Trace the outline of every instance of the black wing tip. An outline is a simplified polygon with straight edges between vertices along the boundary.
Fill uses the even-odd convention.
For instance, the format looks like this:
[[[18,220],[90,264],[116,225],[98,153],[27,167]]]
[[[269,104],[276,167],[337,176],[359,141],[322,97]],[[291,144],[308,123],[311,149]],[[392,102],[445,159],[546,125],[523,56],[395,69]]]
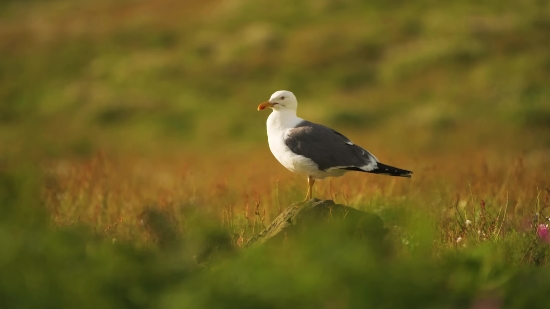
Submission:
[[[370,173],[378,174],[383,175],[398,177],[411,178],[412,178],[412,174],[410,173],[390,173],[386,172],[370,171]]]
[[[380,163],[378,163],[378,167],[372,171],[368,171],[371,173],[380,174],[391,176],[410,178],[412,177],[413,172],[411,171],[406,170],[394,167]]]
[[[386,165],[384,168],[379,168],[369,171],[364,170],[360,168],[351,166],[352,167],[344,167],[340,169],[342,169],[351,171],[355,171],[364,172],[383,175],[391,176],[408,178],[412,178],[412,176],[413,172],[411,171],[404,170],[391,167],[388,166],[388,169],[386,169]]]

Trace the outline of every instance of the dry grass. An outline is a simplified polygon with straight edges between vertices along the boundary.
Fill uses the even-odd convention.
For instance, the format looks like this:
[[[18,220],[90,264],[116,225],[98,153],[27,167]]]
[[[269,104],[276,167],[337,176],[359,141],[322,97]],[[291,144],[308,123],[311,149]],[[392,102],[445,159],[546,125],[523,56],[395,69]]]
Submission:
[[[88,159],[56,160],[46,164],[47,175],[44,195],[55,222],[60,225],[83,224],[93,227],[96,232],[104,236],[144,244],[158,241],[144,223],[143,216],[153,209],[162,212],[180,237],[186,233],[188,211],[197,211],[208,216],[217,227],[225,229],[232,234],[234,244],[238,246],[259,231],[291,203],[302,200],[306,187],[305,180],[287,171],[261,146],[254,150],[231,155],[211,154],[207,156],[185,155],[181,157],[147,157],[125,156],[117,157],[99,154]],[[388,226],[409,224],[412,220],[403,217],[423,217],[435,219],[440,228],[442,248],[457,247],[457,238],[478,243],[489,240],[497,242],[508,232],[529,230],[529,221],[540,211],[545,211],[548,202],[544,188],[549,186],[548,158],[541,155],[510,157],[499,157],[494,154],[469,153],[470,160],[462,161],[466,154],[426,157],[421,161],[415,162],[406,157],[394,157],[391,162],[404,162],[397,165],[413,169],[415,173],[411,180],[351,172],[343,177],[317,182],[315,197],[334,200],[339,203],[379,213],[384,217]]]

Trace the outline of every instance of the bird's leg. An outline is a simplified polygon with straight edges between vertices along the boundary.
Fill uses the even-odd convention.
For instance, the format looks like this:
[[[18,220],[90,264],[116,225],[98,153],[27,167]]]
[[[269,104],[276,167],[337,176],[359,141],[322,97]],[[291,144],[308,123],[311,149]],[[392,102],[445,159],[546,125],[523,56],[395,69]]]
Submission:
[[[307,201],[312,198],[313,188],[314,182],[315,184],[315,180],[312,176],[308,176],[308,189],[306,197],[304,201],[304,202]]]

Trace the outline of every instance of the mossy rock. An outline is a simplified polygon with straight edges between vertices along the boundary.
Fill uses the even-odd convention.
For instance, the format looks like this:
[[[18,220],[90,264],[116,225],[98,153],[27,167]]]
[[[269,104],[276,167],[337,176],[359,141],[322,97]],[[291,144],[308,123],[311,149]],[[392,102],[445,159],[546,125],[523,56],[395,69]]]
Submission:
[[[320,228],[325,233],[330,233],[339,237],[346,238],[359,238],[367,240],[372,244],[382,244],[385,237],[388,231],[384,226],[382,219],[378,216],[374,214],[358,210],[354,208],[339,204],[335,204],[333,200],[324,200],[312,199],[310,201],[294,204],[289,207],[284,211],[264,230],[247,242],[246,247],[260,245],[267,243],[280,243],[289,237],[302,236],[310,233],[318,233]]]

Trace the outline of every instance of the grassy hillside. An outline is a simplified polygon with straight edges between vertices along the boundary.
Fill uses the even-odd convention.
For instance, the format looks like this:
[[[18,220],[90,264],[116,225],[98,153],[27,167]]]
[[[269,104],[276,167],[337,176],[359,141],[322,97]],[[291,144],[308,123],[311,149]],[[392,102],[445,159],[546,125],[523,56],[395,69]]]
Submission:
[[[483,5],[465,2],[442,5],[428,1],[403,2],[315,1],[273,3],[236,1],[159,1],[154,4],[140,1],[99,2],[50,1],[46,2],[8,2],[4,4],[1,32],[1,115],[4,131],[35,126],[46,128],[39,137],[62,153],[71,142],[75,151],[91,151],[109,145],[119,149],[123,138],[127,147],[147,148],[154,141],[193,144],[212,139],[263,142],[264,133],[261,127],[265,117],[255,114],[254,106],[280,88],[296,92],[301,104],[300,113],[309,118],[343,128],[357,137],[369,131],[403,140],[399,132],[409,131],[414,138],[408,146],[422,150],[445,139],[468,135],[472,146],[505,146],[510,140],[492,134],[505,128],[517,135],[544,131],[541,139],[522,139],[512,147],[547,147],[550,112],[548,108],[550,64],[548,53],[548,4],[544,1],[487,2]],[[378,138],[370,137],[364,141],[376,142]],[[62,142],[57,137],[61,131],[64,137]]]
[[[550,65],[550,1],[356,1],[352,0],[270,1],[213,0],[205,1],[48,1],[0,1],[0,270],[0,308],[54,307],[249,308],[353,308],[357,307],[392,308],[547,308],[548,275],[549,241],[546,228],[550,214]],[[287,171],[272,157],[267,146],[265,124],[268,112],[256,112],[257,105],[279,89],[293,90],[300,102],[298,116],[334,127],[386,163],[415,171],[411,180],[355,173],[316,183],[315,196],[378,214],[385,222],[392,254],[382,257],[359,242],[322,232],[311,238],[290,240],[284,247],[244,249],[243,244],[270,222],[287,206],[305,197],[306,180]]]

